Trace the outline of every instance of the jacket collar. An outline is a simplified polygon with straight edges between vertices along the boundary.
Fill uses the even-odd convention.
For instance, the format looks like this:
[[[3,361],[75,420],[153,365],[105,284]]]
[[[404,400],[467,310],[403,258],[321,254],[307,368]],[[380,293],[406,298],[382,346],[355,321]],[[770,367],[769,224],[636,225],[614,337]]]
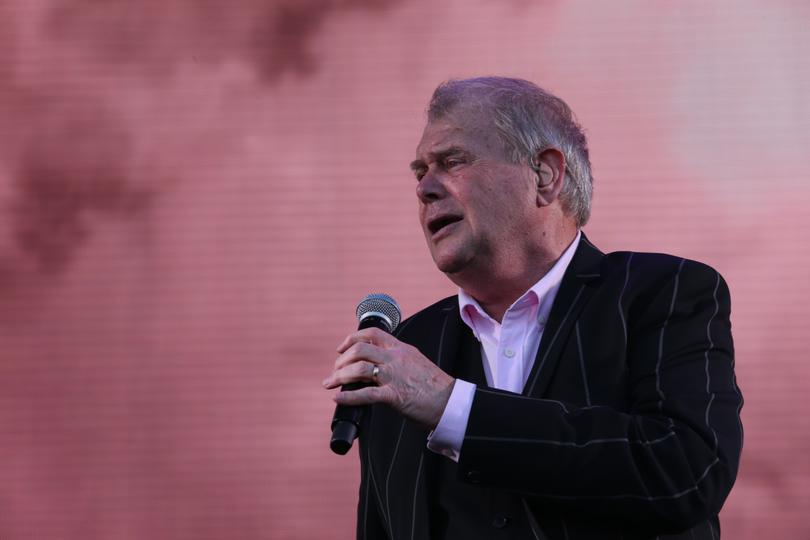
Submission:
[[[532,369],[523,392],[526,396],[543,397],[551,380],[568,335],[576,321],[580,312],[596,289],[595,285],[602,280],[602,262],[605,255],[590,242],[584,233],[583,233],[577,250],[564,276],[550,313]]]
[[[566,339],[577,319],[579,313],[593,293],[602,278],[602,263],[605,255],[582,233],[580,241],[575,253],[564,275],[549,315],[535,361],[524,388],[524,395],[542,397],[547,388]],[[435,360],[439,367],[451,374],[457,372],[456,365],[461,339],[475,339],[471,331],[461,318],[456,296],[443,301],[441,310],[444,314],[440,323],[440,330]],[[463,361],[481,363],[481,357],[478,353],[474,358],[467,358]]]

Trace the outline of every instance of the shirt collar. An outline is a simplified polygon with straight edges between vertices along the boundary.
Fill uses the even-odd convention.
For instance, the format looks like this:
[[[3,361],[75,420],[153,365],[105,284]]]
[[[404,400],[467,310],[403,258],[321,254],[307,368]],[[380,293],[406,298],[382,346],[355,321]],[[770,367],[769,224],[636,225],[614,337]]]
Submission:
[[[578,230],[575,238],[548,272],[536,283],[523,294],[508,308],[506,314],[518,306],[538,305],[537,319],[544,325],[565,272],[574,256],[581,237],[581,231]],[[460,315],[465,324],[469,326],[478,340],[481,331],[486,331],[483,327],[501,326],[483,310],[478,302],[463,289],[459,288],[458,297]]]

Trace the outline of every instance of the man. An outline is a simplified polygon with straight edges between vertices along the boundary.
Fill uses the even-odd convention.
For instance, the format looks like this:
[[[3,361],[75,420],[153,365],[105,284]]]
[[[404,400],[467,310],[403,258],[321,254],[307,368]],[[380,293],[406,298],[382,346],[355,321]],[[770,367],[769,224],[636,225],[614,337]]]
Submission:
[[[734,378],[728,290],[719,273],[700,263],[666,255],[623,252],[602,254],[580,231],[589,218],[592,181],[585,138],[566,103],[527,81],[490,77],[447,82],[437,88],[428,109],[428,121],[411,167],[416,176],[420,221],[435,265],[459,287],[458,295],[438,302],[403,322],[393,337],[373,328],[352,333],[340,344],[334,372],[323,382],[328,389],[359,380],[372,384],[364,389],[337,393],[336,402],[351,405],[371,404],[361,433],[361,482],[357,534],[359,539],[588,538],[719,538],[719,511],[735,479],[742,444],[741,397]]]

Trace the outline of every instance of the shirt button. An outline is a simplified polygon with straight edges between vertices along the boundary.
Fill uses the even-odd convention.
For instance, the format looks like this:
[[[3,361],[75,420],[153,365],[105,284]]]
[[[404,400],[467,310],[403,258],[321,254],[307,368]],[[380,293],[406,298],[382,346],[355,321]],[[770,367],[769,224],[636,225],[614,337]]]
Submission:
[[[514,357],[515,353],[512,349],[506,349],[504,352],[505,356],[509,358],[510,358]]]
[[[492,526],[498,529],[501,529],[507,526],[509,519],[505,516],[499,514],[494,517],[492,522]]]

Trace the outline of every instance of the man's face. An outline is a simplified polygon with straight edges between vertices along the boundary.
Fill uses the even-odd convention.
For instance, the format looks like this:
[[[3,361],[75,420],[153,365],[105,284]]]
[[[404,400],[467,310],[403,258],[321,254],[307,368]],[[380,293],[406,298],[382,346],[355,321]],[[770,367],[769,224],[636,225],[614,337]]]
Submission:
[[[528,243],[536,210],[536,176],[528,164],[516,165],[509,161],[493,127],[477,119],[474,113],[461,109],[427,125],[416,151],[416,160],[410,164],[418,180],[416,192],[419,200],[419,218],[432,256],[438,268],[449,275],[474,272],[491,272],[510,264],[510,260],[520,264],[521,251]]]

